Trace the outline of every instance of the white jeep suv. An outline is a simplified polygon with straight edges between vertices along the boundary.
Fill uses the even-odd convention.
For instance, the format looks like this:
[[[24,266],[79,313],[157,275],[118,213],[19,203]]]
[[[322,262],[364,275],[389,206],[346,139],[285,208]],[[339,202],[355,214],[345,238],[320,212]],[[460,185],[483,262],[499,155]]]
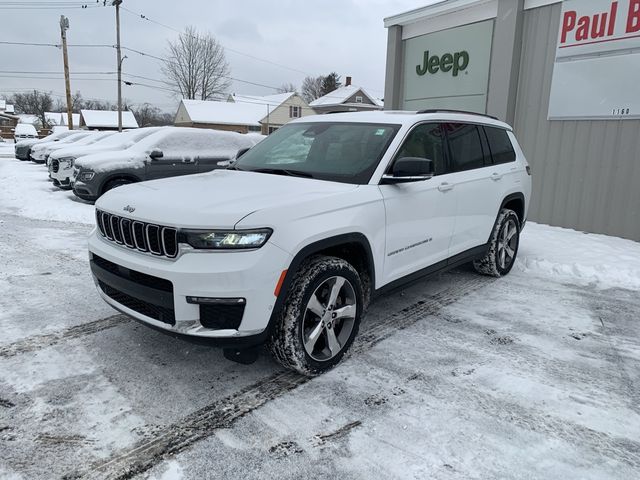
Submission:
[[[417,277],[472,262],[480,273],[496,276],[508,274],[516,259],[520,232],[526,220],[531,188],[530,169],[509,125],[487,116],[456,111],[344,113],[301,118],[284,126],[245,153],[228,169],[119,187],[102,196],[96,204],[97,228],[89,239],[90,264],[99,293],[110,305],[143,323],[174,336],[217,344],[225,349],[225,357],[248,363],[256,358],[256,346],[266,342],[276,359],[284,366],[314,376],[338,363],[352,343],[372,296]]]

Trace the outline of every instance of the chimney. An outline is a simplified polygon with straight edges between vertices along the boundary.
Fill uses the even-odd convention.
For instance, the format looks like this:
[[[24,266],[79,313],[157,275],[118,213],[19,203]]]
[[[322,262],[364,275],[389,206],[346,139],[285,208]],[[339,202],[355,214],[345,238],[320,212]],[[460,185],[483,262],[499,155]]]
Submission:
[[[352,78],[351,76],[348,76],[346,77],[345,86],[351,86]]]

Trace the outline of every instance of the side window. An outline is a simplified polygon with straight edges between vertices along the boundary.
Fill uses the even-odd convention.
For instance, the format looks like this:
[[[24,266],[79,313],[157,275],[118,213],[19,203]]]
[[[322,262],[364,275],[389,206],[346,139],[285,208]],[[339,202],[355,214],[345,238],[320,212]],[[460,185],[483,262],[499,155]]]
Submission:
[[[494,164],[501,164],[515,161],[516,155],[506,130],[498,128],[485,126],[484,128],[488,141]]]
[[[436,176],[447,172],[443,149],[443,131],[442,126],[438,123],[426,123],[417,126],[411,131],[397,155],[395,159],[406,157],[415,157],[431,159],[434,163],[434,169]]]
[[[459,123],[448,123],[444,124],[447,135],[450,150],[452,158],[452,170],[456,172],[485,167],[484,155],[479,128],[474,125]]]

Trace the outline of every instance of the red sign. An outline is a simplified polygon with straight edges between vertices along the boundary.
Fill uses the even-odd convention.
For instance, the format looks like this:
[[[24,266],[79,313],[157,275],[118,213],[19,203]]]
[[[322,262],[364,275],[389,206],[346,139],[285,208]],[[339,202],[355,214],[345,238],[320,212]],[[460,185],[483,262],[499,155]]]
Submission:
[[[567,9],[563,11],[559,44],[558,48],[566,48],[597,43],[602,43],[640,37],[640,0],[635,0],[596,2],[592,0],[579,2],[579,6],[584,8],[583,10],[577,9]],[[594,11],[594,5],[603,5],[608,8]],[[578,2],[572,2],[575,6]]]

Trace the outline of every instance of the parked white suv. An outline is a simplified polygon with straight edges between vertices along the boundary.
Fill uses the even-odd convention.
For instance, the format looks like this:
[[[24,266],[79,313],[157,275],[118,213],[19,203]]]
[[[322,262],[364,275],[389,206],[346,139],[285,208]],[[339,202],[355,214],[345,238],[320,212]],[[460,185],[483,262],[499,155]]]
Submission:
[[[276,359],[288,368],[312,376],[337,364],[352,343],[371,297],[414,278],[472,261],[480,273],[498,276],[509,273],[517,254],[520,231],[526,220],[531,188],[530,170],[510,126],[490,117],[449,111],[345,113],[308,117],[291,122],[242,155],[232,168],[210,173],[123,186],[107,193],[96,203],[97,228],[89,238],[90,265],[101,297],[115,308],[156,329],[193,340],[208,340],[224,347],[227,358],[248,362],[255,358],[255,345],[267,342]]]

